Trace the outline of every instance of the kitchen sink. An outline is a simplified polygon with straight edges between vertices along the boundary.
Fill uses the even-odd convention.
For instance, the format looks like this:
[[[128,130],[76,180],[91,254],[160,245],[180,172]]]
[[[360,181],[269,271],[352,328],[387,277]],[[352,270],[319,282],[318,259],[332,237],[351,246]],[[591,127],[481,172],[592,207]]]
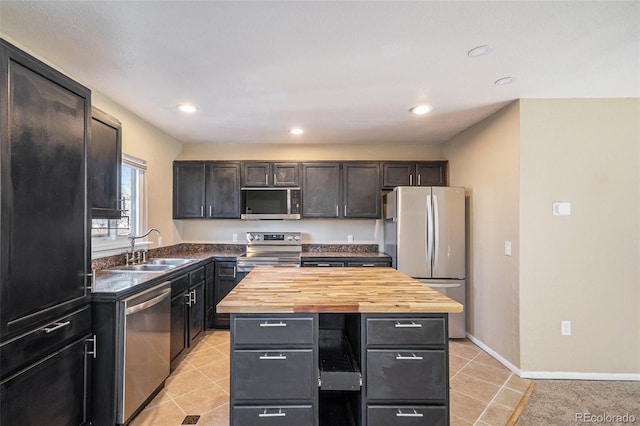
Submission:
[[[180,266],[194,261],[194,259],[169,258],[152,258],[143,263],[149,265],[167,265]]]
[[[155,264],[143,263],[145,264],[126,265],[109,268],[109,271],[116,272],[163,272],[176,267],[176,265],[166,264]]]

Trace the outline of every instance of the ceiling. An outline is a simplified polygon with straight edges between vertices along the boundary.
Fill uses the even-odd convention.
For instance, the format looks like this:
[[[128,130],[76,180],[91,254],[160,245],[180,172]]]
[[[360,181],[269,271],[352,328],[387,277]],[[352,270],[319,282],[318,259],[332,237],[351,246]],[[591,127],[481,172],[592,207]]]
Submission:
[[[0,32],[96,91],[108,97],[184,143],[441,143],[517,98],[640,97],[640,1],[470,1],[197,1],[0,1]],[[407,111],[418,103],[431,104],[434,111],[421,117]],[[470,48],[489,44],[491,53],[473,58],[466,55]],[[193,103],[199,110],[193,115],[176,110],[179,103]],[[501,87],[493,83],[508,75],[515,81]],[[306,133],[296,136],[288,133],[290,127],[302,127]]]

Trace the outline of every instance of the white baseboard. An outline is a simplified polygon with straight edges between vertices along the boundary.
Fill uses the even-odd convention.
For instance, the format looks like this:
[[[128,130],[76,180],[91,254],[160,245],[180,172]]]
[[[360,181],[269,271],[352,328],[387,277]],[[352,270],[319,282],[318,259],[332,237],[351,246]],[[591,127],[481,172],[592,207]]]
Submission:
[[[522,371],[495,351],[478,339],[467,332],[466,337],[514,373],[523,378],[532,379],[579,380],[617,381],[640,381],[640,374],[632,373],[592,373],[570,372],[554,372],[532,371]]]
[[[471,341],[478,346],[495,359],[511,371],[521,377],[521,372],[519,368],[510,362],[488,346],[481,341],[470,334],[466,332],[466,337]]]
[[[553,372],[531,371],[522,371],[521,378],[536,379],[572,380],[586,380],[609,381],[640,381],[640,374],[628,373],[593,373],[571,372]]]

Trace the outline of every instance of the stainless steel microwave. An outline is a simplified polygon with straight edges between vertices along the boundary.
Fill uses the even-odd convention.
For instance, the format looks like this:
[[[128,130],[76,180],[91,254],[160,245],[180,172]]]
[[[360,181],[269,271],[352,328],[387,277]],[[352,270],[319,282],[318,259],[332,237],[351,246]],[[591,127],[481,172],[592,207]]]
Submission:
[[[274,219],[301,219],[301,197],[299,188],[241,188],[242,200],[242,208],[241,219],[255,220]]]

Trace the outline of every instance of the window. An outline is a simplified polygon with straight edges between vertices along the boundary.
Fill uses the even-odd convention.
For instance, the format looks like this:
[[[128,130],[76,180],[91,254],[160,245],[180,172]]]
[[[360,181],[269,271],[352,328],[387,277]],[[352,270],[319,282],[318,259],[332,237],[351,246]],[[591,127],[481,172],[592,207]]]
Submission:
[[[121,177],[122,215],[121,219],[92,219],[92,258],[121,253],[130,247],[130,241],[127,237],[132,234],[137,236],[143,228],[146,219],[145,178],[146,163],[142,160],[123,154]]]

